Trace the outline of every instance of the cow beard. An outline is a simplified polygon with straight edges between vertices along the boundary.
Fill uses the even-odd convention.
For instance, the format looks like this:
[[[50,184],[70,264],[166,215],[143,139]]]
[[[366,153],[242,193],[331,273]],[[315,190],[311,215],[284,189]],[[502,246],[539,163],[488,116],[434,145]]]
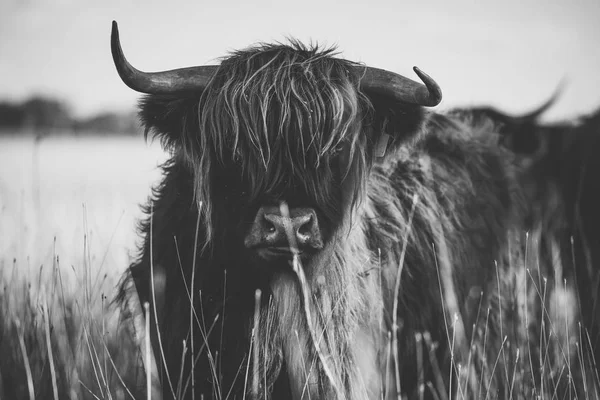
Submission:
[[[348,227],[341,229],[326,249],[301,269],[305,271],[305,279],[293,273],[292,268],[275,276],[270,285],[272,297],[254,325],[253,342],[254,362],[250,370],[255,382],[246,390],[256,398],[268,398],[277,376],[281,373],[287,372],[293,399],[349,399],[381,398],[385,376],[382,372],[385,365],[386,331],[383,325],[383,310],[381,282],[379,264],[373,263],[363,230],[358,227]]]

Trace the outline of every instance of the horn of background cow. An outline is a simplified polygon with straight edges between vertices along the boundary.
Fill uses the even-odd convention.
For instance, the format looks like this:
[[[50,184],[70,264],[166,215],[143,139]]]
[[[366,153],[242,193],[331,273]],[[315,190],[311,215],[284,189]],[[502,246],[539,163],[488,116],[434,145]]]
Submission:
[[[112,24],[111,43],[111,49],[114,62],[119,75],[125,84],[136,91],[149,94],[163,94],[202,91],[206,86],[218,68],[218,66],[202,66],[177,69],[166,71],[149,73],[141,71],[135,68],[127,61],[121,47],[117,23],[113,20]]]
[[[560,96],[563,92],[566,85],[566,78],[562,78],[553,93],[552,96],[541,105],[532,111],[524,115],[517,117],[520,120],[524,122],[527,121],[535,121],[552,106],[554,105]]]
[[[367,93],[371,92],[386,96],[402,102],[424,106],[432,107],[438,105],[442,98],[441,88],[431,77],[416,67],[412,68],[425,85],[418,83],[410,79],[395,73],[380,69],[371,67],[367,67],[361,82],[361,89]]]

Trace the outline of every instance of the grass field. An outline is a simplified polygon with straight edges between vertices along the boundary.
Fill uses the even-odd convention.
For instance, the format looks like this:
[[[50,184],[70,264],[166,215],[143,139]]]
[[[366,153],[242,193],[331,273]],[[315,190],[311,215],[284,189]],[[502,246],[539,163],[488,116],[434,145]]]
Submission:
[[[141,215],[139,204],[145,202],[151,186],[160,176],[157,165],[166,158],[158,143],[146,145],[141,137],[78,137],[57,135],[38,140],[32,135],[13,135],[0,138],[0,283],[0,399],[43,398],[85,398],[122,398],[127,394],[114,372],[113,361],[119,371],[132,371],[137,349],[124,332],[118,330],[118,314],[109,301],[114,297],[116,283],[136,252],[136,221]],[[124,377],[132,386],[132,377]]]
[[[160,178],[157,165],[167,157],[157,144],[145,145],[142,138],[121,137],[117,138],[53,136],[38,141],[32,135],[0,137],[0,400],[44,398],[57,399],[114,399],[137,398],[138,388],[144,389],[146,379],[140,367],[143,349],[139,338],[119,323],[119,311],[110,304],[118,279],[135,255],[136,243],[135,221],[140,217],[139,204],[145,201],[152,184]],[[498,278],[498,290],[505,296],[503,308],[511,312],[500,316],[504,330],[496,343],[485,343],[482,352],[490,355],[483,370],[501,371],[511,389],[510,398],[571,399],[582,393],[584,398],[598,398],[598,373],[590,356],[585,333],[578,327],[573,306],[573,293],[567,290],[565,282],[546,282],[534,268],[540,262],[534,258],[515,261],[515,268],[525,262],[531,269],[521,268],[507,279]],[[468,388],[469,369],[456,364],[454,373],[461,377],[458,388],[448,388],[460,398],[477,398],[476,393],[486,393],[486,398],[495,398],[494,394],[486,391],[487,381],[482,380],[476,388]],[[487,337],[486,310],[481,310],[481,323],[478,329]],[[531,381],[535,363],[541,370],[542,380]],[[585,384],[585,391],[572,391],[575,379]],[[431,349],[426,334],[415,340]],[[441,399],[445,398],[446,388],[436,388]],[[539,308],[525,309],[535,303]],[[585,364],[584,372],[575,371]],[[536,238],[530,237],[534,247]]]

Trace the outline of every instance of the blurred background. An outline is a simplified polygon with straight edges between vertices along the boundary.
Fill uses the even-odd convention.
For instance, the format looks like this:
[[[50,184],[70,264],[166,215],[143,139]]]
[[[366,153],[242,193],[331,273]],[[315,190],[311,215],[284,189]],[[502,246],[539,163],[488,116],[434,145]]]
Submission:
[[[136,94],[121,82],[113,66],[109,44],[111,21],[118,20],[124,52],[135,66],[148,71],[215,63],[229,51],[261,41],[284,41],[286,37],[338,46],[343,57],[413,77],[412,66],[417,65],[436,79],[443,89],[444,99],[438,110],[459,106],[492,105],[512,113],[526,112],[544,102],[564,80],[564,91],[554,107],[543,117],[547,122],[567,119],[591,112],[600,106],[600,0],[411,1],[383,0],[337,2],[317,0],[291,2],[262,0],[245,1],[121,0],[1,0],[0,7],[0,268],[36,269],[60,257],[61,263],[76,270],[84,261],[103,271],[123,270],[135,254],[135,222],[141,215],[138,205],[146,200],[152,183],[159,179],[158,165],[167,157],[156,143],[144,143],[135,115]]]

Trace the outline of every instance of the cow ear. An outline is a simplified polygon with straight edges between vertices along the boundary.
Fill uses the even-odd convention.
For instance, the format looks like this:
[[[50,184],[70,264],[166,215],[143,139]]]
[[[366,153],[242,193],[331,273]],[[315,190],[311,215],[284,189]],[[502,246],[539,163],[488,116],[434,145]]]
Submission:
[[[385,147],[402,144],[410,141],[419,133],[426,118],[426,113],[423,107],[416,105],[397,102],[380,96],[369,96],[372,106],[372,111],[371,128],[372,126],[375,141],[376,153],[381,153],[385,151]]]
[[[171,151],[175,151],[181,147],[183,139],[184,131],[192,129],[198,129],[197,118],[199,96],[190,96],[186,97],[170,95],[149,95],[142,98],[139,104],[139,116],[145,131],[145,137],[159,138],[164,149]]]

